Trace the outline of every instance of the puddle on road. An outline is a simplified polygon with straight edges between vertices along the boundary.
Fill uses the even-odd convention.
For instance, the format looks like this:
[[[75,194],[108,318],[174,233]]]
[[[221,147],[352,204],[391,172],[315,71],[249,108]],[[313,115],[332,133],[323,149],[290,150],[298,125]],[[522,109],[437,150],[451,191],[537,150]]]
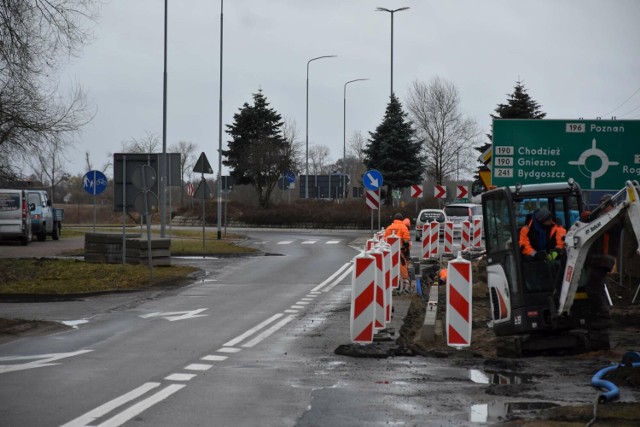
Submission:
[[[482,384],[502,385],[519,384],[527,384],[533,382],[534,376],[530,375],[517,374],[504,372],[487,372],[476,369],[469,369],[468,372],[470,380],[475,383]]]
[[[533,418],[539,411],[559,406],[558,404],[547,402],[495,402],[493,403],[472,405],[470,411],[470,422],[479,423],[495,422],[508,420],[516,417]]]

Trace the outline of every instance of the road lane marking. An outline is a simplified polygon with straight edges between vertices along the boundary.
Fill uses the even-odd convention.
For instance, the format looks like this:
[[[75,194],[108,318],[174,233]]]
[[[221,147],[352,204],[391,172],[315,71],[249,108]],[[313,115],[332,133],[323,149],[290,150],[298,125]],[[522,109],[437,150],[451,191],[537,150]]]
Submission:
[[[292,314],[296,314],[300,311],[299,310],[287,309],[283,311],[285,312],[284,313]]]
[[[308,294],[304,299],[303,297],[303,301],[305,298],[311,298],[311,299],[319,297],[318,296],[318,294]]]
[[[60,427],[79,427],[88,425],[93,421],[105,415],[128,402],[141,396],[151,390],[161,385],[160,383],[154,382],[148,382],[137,388],[96,408]]]
[[[241,349],[240,348],[228,347],[224,347],[219,349],[218,348],[217,352],[226,353],[237,353],[241,351]]]
[[[171,384],[148,398],[139,402],[122,412],[96,427],[118,427],[130,420],[152,406],[167,398],[187,385],[184,384]]]
[[[330,285],[323,289],[323,292],[328,292],[330,291],[337,285],[347,276],[352,273],[353,266],[350,266],[341,276]]]
[[[225,347],[232,347],[246,338],[253,334],[267,325],[285,315],[282,313],[277,313],[244,333],[228,342],[222,345]]]
[[[337,244],[341,242],[341,240],[330,240],[325,243],[327,244]]]
[[[227,357],[229,356],[213,355],[208,355],[200,359],[202,360],[209,361],[223,361],[229,358]]]
[[[320,291],[323,287],[332,282],[334,278],[340,275],[344,269],[348,268],[353,264],[350,262],[348,262],[341,267],[328,278],[324,281],[311,290],[311,294],[317,291]]]
[[[307,301],[301,301],[303,300],[296,302],[296,305],[307,305],[311,303]]]
[[[0,365],[0,374],[5,373],[22,370],[38,368],[42,367],[59,365],[61,363],[52,363],[58,360],[90,352],[94,350],[80,350],[80,351],[65,353],[58,353],[27,356],[13,356],[0,358],[0,362],[9,362],[25,360],[30,360],[30,362],[19,364]]]
[[[203,308],[190,311],[166,312],[159,312],[142,315],[138,317],[144,318],[161,317],[167,320],[172,321],[182,320],[200,317],[204,317],[209,315],[203,314],[198,314],[208,309],[209,308]]]
[[[164,378],[165,380],[172,381],[182,381],[180,382],[188,381],[195,377],[197,375],[195,374],[174,373]]]
[[[288,241],[281,241],[277,243],[279,245],[283,245],[290,244],[294,241],[290,240],[286,240]]]
[[[305,307],[301,305],[293,305],[289,308],[293,309],[298,310],[304,309]]]
[[[184,369],[186,370],[201,371],[205,371],[210,369],[214,365],[206,364],[189,364],[191,365],[187,365]]]
[[[254,346],[281,328],[294,318],[294,315],[289,315],[257,336],[253,339],[242,346],[242,347],[249,348]]]
[[[314,244],[318,241],[316,240],[309,240],[301,242],[301,244]]]

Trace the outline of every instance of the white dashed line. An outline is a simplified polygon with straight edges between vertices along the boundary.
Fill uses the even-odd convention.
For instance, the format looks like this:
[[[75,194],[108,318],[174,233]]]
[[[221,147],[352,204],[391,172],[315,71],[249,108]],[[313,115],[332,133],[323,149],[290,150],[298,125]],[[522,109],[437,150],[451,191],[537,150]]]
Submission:
[[[222,345],[225,347],[232,347],[264,327],[270,323],[283,316],[283,313],[278,313],[262,322],[239,336]]]
[[[296,310],[300,310],[305,308],[304,306],[300,305],[293,305],[289,308]]]
[[[191,364],[187,366],[183,369],[189,370],[196,371],[204,371],[209,370],[212,366],[213,365],[205,364]]]
[[[219,349],[218,348],[217,352],[226,353],[237,353],[241,351],[241,349],[240,348],[228,347],[224,347]]]
[[[197,375],[195,374],[188,374],[176,373],[178,374],[173,374],[166,377],[165,376],[165,380],[172,381],[188,381],[195,377]]]
[[[313,301],[313,298],[311,297],[305,297],[300,299],[302,300],[300,301]]]
[[[318,241],[316,240],[309,240],[301,242],[301,244],[314,244]]]
[[[283,311],[286,313],[291,314],[295,314],[299,312],[299,310],[287,309]]]
[[[278,330],[285,325],[295,317],[290,315],[289,315],[257,336],[252,340],[242,346],[242,347],[249,348],[254,346]]]
[[[294,241],[291,240],[287,240],[289,241],[281,241],[276,244],[280,245],[285,245],[290,244]]]
[[[223,361],[229,358],[227,357],[229,356],[212,355],[208,355],[200,359],[202,360],[209,361]]]
[[[330,240],[325,243],[327,244],[336,244],[340,243],[341,240]]]
[[[307,305],[310,303],[307,301],[300,301],[296,302],[296,305]]]

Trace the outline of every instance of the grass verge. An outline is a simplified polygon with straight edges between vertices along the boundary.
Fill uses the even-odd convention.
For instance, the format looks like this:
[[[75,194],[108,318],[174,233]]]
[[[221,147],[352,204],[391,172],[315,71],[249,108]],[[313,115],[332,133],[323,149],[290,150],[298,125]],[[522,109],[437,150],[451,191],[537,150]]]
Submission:
[[[153,276],[151,280],[148,268],[142,265],[126,265],[124,269],[118,264],[95,264],[74,260],[34,259],[0,259],[0,293],[9,294],[68,294],[116,290],[146,289],[158,286],[179,284],[191,273],[197,271],[197,268],[183,266],[157,267],[153,269]]]

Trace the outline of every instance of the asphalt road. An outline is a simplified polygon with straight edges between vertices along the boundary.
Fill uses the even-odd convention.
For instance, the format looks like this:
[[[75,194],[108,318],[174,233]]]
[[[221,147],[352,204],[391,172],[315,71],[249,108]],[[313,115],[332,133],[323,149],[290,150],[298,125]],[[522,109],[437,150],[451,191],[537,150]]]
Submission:
[[[537,411],[557,405],[590,404],[597,394],[589,384],[590,376],[605,364],[604,360],[548,358],[539,360],[503,361],[478,359],[467,353],[444,359],[422,357],[358,358],[335,355],[336,347],[349,343],[350,268],[363,238],[356,233],[290,232],[251,231],[247,244],[261,249],[267,256],[219,259],[198,257],[174,261],[200,266],[206,274],[194,283],[178,290],[109,295],[68,302],[0,304],[0,317],[64,321],[75,328],[49,336],[28,336],[0,345],[0,426],[353,426],[494,425],[514,415],[533,417]],[[408,300],[396,298],[394,322],[401,324]],[[622,401],[638,401],[638,393],[625,390]]]

